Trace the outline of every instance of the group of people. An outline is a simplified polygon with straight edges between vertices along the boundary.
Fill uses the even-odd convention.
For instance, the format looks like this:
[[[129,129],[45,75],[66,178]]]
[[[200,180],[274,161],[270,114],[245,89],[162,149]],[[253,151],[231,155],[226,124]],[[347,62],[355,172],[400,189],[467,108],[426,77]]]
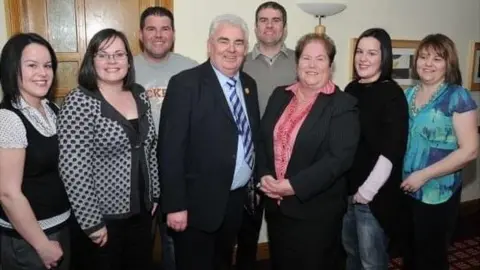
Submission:
[[[332,67],[337,51],[333,40],[324,34],[305,34],[297,43],[294,51],[286,47],[287,15],[285,8],[276,2],[264,2],[255,12],[255,34],[258,41],[248,53],[248,26],[242,18],[228,13],[212,20],[207,43],[208,59],[200,64],[172,51],[175,37],[174,17],[170,11],[162,7],[149,7],[141,14],[139,36],[144,51],[133,57],[125,34],[114,29],[101,30],[90,39],[78,75],[78,86],[68,94],[59,108],[52,100],[57,61],[50,43],[35,33],[20,33],[10,38],[3,48],[0,58],[0,81],[4,95],[0,108],[0,191],[1,265],[5,270],[36,269],[151,269],[153,232],[158,224],[162,243],[162,270],[212,270],[231,269],[235,245],[237,270],[255,270],[256,250],[263,214],[267,223],[271,269],[336,269],[341,261],[340,250],[346,250],[346,270],[388,269],[389,247],[396,243],[403,251],[405,270],[448,269],[447,249],[454,227],[460,201],[462,168],[477,156],[478,147],[476,105],[467,89],[463,88],[457,52],[453,41],[443,34],[428,35],[421,42],[414,56],[412,77],[419,82],[404,91],[392,78],[393,57],[390,35],[381,28],[368,29],[358,36],[353,57],[355,78],[343,91],[333,82]]]

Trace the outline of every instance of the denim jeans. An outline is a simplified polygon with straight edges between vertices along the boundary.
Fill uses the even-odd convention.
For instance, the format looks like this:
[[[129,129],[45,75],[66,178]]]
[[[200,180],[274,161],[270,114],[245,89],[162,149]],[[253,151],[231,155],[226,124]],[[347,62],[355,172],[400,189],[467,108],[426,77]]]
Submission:
[[[347,255],[346,270],[388,270],[389,257],[387,251],[388,243],[388,239],[380,225],[372,213],[368,205],[358,204],[351,204],[351,198],[349,198],[349,203],[347,212],[344,217],[343,221],[342,238],[343,245]]]
[[[158,225],[159,223],[159,229],[161,241],[161,247],[162,251],[161,260],[161,270],[176,270],[175,259],[174,245],[172,237],[168,234],[169,229],[167,225],[164,221],[160,219]]]

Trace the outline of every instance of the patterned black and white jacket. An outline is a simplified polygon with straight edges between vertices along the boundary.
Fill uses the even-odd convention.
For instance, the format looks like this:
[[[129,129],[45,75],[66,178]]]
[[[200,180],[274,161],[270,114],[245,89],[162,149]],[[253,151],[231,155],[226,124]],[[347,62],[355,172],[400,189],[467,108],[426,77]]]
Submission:
[[[65,99],[60,111],[57,121],[60,153],[59,164],[60,175],[64,183],[73,210],[78,222],[87,235],[98,230],[105,225],[104,220],[127,218],[140,212],[141,203],[149,210],[158,199],[160,194],[158,166],[156,152],[157,139],[149,102],[143,88],[139,85],[134,85],[131,90],[136,102],[138,111],[138,134],[132,124],[110,105],[103,97],[99,91],[90,91],[80,86],[70,92]],[[140,190],[141,186],[145,187],[142,195]],[[140,202],[143,197],[144,202]]]

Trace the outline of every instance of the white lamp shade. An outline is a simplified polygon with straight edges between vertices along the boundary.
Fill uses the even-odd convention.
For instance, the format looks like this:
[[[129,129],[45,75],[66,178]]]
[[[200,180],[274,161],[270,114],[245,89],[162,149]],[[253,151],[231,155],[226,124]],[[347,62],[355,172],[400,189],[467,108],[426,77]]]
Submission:
[[[305,12],[312,15],[316,16],[323,17],[334,15],[342,11],[346,8],[346,4],[336,3],[328,3],[308,2],[302,2],[304,3],[299,3],[297,4],[299,8],[300,8]]]

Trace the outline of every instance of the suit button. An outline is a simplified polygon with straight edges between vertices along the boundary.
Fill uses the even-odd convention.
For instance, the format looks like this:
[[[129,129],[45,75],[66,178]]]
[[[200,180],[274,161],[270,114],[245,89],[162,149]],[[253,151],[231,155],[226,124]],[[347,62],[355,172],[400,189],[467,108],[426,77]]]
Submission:
[[[232,159],[236,159],[236,155],[234,155],[236,154],[232,155]]]
[[[138,144],[133,147],[136,149],[140,149],[141,145],[139,144]]]

